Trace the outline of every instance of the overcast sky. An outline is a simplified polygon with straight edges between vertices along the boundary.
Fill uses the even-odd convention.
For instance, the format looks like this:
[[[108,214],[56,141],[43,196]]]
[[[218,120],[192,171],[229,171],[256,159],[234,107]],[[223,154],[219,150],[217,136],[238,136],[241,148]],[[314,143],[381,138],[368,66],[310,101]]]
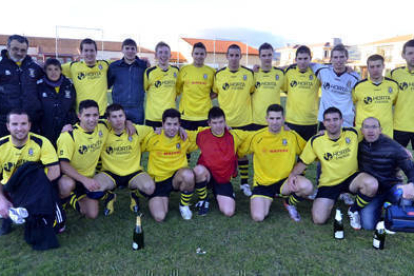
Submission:
[[[18,1],[3,1],[1,9],[0,24],[0,34],[16,33],[31,36],[56,36],[56,26],[70,26],[71,28],[58,27],[58,37],[90,38],[99,39],[103,36],[105,40],[122,40],[129,37],[136,39],[142,46],[153,49],[157,41],[164,40],[176,49],[179,37],[236,39],[257,46],[266,41],[277,47],[283,46],[287,42],[310,43],[326,42],[335,37],[341,37],[346,44],[355,44],[373,41],[398,35],[413,34],[413,17],[414,5],[411,0],[378,1],[370,0],[349,0],[345,1],[323,0],[290,0],[286,1],[270,0],[239,1],[227,0],[177,0],[173,1],[161,0],[73,0],[68,1],[22,0]],[[75,27],[98,29],[94,30],[79,29]]]

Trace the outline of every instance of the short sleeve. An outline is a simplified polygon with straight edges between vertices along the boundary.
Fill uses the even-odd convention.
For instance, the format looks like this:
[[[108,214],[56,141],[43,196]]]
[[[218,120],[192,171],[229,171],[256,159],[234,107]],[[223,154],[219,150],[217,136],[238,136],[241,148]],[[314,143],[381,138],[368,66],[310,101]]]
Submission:
[[[62,133],[58,139],[57,143],[58,153],[58,157],[60,161],[66,161],[70,162],[72,159],[73,155],[75,151],[75,143],[70,133],[68,132],[64,132],[66,133]]]
[[[70,63],[66,63],[62,65],[62,73],[68,78],[72,78],[71,69],[71,63],[69,62]]]
[[[49,140],[47,139],[43,139],[43,143],[42,143],[40,160],[44,166],[50,166],[57,165],[58,163],[58,158],[55,150],[53,146]]]
[[[312,143],[312,139],[306,143],[306,144],[300,156],[301,161],[307,165],[309,165],[318,158],[317,157],[314,151]]]

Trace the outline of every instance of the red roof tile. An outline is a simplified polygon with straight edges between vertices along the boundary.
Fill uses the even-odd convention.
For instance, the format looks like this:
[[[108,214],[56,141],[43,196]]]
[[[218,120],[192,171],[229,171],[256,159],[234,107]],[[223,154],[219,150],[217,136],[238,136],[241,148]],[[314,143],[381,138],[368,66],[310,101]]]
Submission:
[[[248,54],[250,55],[254,55],[258,56],[259,54],[257,49],[250,46],[244,43],[239,41],[221,40],[198,39],[196,39],[198,38],[181,38],[192,46],[196,43],[198,42],[202,42],[206,47],[207,48],[207,52],[210,53],[216,52],[217,53],[222,54],[227,52],[227,48],[232,44],[236,44],[241,47],[242,54],[246,54],[247,53],[246,49],[248,49]]]

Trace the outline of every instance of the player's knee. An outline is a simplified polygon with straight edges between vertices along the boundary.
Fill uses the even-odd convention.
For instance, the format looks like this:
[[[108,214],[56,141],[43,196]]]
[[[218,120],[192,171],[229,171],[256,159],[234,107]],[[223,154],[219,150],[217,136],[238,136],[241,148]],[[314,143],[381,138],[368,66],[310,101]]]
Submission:
[[[69,196],[71,192],[75,189],[75,182],[71,179],[62,177],[58,182],[59,189],[59,193],[61,197],[65,197]]]
[[[303,197],[310,195],[313,193],[313,187],[312,183],[308,180],[307,179],[303,179],[297,184],[299,184],[298,186],[299,190],[298,194]]]
[[[166,214],[167,213],[161,212],[156,212],[152,214],[153,217],[155,221],[159,222],[163,222],[165,220]]]
[[[368,196],[374,196],[376,193],[378,189],[378,182],[374,177],[370,176],[364,179],[364,194]]]
[[[152,181],[146,181],[148,182],[144,182],[141,188],[139,189],[143,192],[148,195],[150,195],[154,193],[155,189],[155,183]]]
[[[252,219],[256,222],[260,222],[264,220],[265,219],[265,215],[262,213],[256,212],[252,212],[251,215]]]
[[[186,169],[182,171],[181,176],[183,180],[183,182],[188,183],[193,183],[195,182],[195,178],[193,170],[189,169]]]
[[[91,219],[96,219],[98,217],[99,211],[98,209],[94,210],[91,209],[87,210],[84,212],[85,217]]]
[[[235,213],[235,208],[231,207],[221,207],[220,210],[224,215],[228,217],[232,217]]]
[[[193,169],[195,176],[196,182],[202,182],[207,181],[208,177],[208,171],[204,166],[198,165]]]
[[[326,219],[313,213],[312,216],[313,223],[317,225],[321,225],[325,223],[326,221]]]

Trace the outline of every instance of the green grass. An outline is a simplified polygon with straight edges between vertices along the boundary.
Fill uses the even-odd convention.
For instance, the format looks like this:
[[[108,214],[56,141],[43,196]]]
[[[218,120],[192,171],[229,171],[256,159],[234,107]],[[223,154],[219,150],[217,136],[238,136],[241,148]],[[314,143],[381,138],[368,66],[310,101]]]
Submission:
[[[115,213],[110,217],[100,216],[96,221],[82,218],[72,210],[68,211],[67,231],[59,236],[61,248],[44,252],[33,251],[23,240],[23,227],[19,227],[7,237],[0,237],[0,275],[188,275],[380,275],[411,275],[414,270],[413,257],[414,240],[410,234],[399,234],[387,237],[384,251],[377,251],[372,248],[372,231],[353,231],[345,218],[345,239],[341,241],[333,239],[332,220],[322,226],[317,226],[312,223],[310,214],[311,202],[307,201],[301,203],[298,208],[303,220],[299,224],[290,220],[280,199],[274,201],[269,217],[263,223],[256,223],[251,220],[249,213],[249,200],[239,192],[236,178],[234,184],[237,200],[237,213],[233,218],[227,218],[219,213],[216,203],[212,201],[211,212],[205,217],[196,216],[190,221],[181,220],[178,208],[179,198],[175,192],[170,199],[170,211],[164,223],[156,223],[151,217],[144,199],[141,204],[144,212],[143,225],[145,236],[145,249],[134,252],[131,247],[132,235],[135,219],[133,214],[129,209],[129,194],[127,189],[117,191],[118,197]],[[308,178],[314,179],[314,166],[307,171]],[[206,251],[206,255],[197,255],[195,250],[199,247]],[[345,213],[347,207],[339,205]]]

